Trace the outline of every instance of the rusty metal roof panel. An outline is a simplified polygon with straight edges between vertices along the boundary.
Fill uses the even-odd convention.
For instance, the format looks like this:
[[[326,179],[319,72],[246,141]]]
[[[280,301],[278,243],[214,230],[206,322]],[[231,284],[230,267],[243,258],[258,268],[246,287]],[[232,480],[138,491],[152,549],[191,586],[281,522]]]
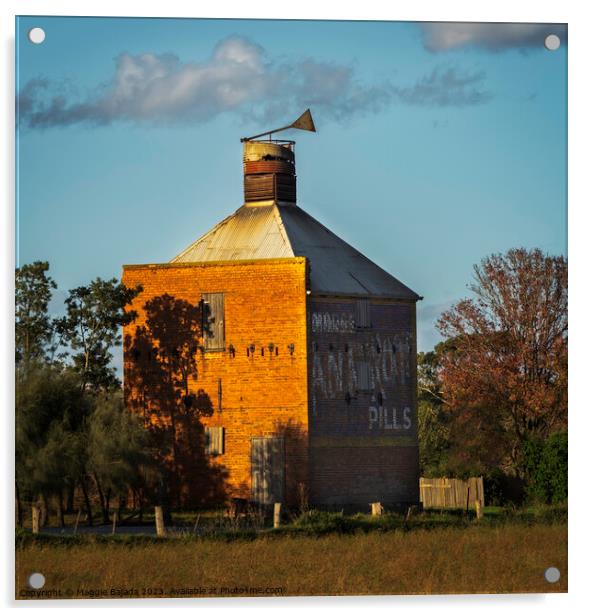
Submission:
[[[420,299],[417,294],[344,241],[296,205],[273,205],[243,206],[204,235],[173,259],[172,263],[276,258],[300,256],[308,257],[310,264],[310,283],[312,293],[370,296],[409,300]]]

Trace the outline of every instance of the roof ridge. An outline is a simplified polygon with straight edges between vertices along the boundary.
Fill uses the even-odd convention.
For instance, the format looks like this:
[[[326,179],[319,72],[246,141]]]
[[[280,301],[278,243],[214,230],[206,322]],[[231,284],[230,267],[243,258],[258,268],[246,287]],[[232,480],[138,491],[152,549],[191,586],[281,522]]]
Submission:
[[[283,238],[293,256],[295,256],[294,249],[288,233],[283,222],[279,208],[278,204],[274,203],[273,211],[276,221],[281,232]],[[289,207],[294,207],[293,205]]]

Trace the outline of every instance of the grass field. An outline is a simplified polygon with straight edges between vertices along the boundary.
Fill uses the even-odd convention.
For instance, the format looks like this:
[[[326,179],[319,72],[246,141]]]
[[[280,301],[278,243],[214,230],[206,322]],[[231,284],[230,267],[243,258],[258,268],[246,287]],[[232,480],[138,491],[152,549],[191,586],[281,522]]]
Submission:
[[[253,536],[185,536],[164,539],[125,536],[105,537],[79,536],[67,538],[22,536],[17,542],[16,563],[16,598],[35,598],[35,592],[27,587],[28,576],[34,572],[42,572],[47,579],[41,597],[56,598],[104,597],[322,595],[455,593],[567,592],[567,525],[565,520],[527,518],[501,521],[493,515],[479,522],[447,518],[449,523],[427,524],[398,528],[382,519],[380,524],[368,517],[346,517],[333,514],[307,524],[294,524],[280,532],[271,531]],[[545,580],[544,573],[549,566],[557,567],[562,575],[554,585]]]

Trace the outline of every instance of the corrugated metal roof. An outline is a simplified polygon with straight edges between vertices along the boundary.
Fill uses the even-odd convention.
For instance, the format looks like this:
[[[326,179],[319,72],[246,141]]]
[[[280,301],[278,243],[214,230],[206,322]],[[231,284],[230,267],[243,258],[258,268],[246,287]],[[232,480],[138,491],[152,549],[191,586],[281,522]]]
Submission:
[[[279,214],[275,205],[266,206],[242,207],[233,214],[222,221],[174,258],[170,262],[189,262],[260,259],[290,257],[294,256],[291,246],[279,219]]]
[[[311,262],[311,292],[379,296],[406,299],[420,299],[417,294],[328,229],[298,206],[280,206],[281,217],[292,246],[295,256],[306,256]]]
[[[420,298],[417,294],[344,241],[296,205],[273,205],[263,206],[243,206],[204,235],[173,259],[172,263],[232,260],[242,260],[306,256],[310,262],[310,282],[312,293],[371,296],[416,300]]]

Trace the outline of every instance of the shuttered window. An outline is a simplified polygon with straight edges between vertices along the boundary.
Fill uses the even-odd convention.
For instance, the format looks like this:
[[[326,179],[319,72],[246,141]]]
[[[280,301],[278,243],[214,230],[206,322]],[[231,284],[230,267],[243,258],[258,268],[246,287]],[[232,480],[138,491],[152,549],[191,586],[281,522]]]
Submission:
[[[222,455],[224,452],[224,427],[205,427],[205,452],[209,455]]]
[[[370,301],[367,299],[360,299],[356,301],[355,308],[355,321],[356,327],[361,328],[367,328],[371,327],[370,312]]]
[[[224,307],[224,293],[209,293],[202,296],[203,316],[204,347],[206,351],[215,351],[224,350],[225,346]]]
[[[368,361],[359,361],[356,366],[357,368],[358,390],[363,391],[370,391],[370,369]]]

